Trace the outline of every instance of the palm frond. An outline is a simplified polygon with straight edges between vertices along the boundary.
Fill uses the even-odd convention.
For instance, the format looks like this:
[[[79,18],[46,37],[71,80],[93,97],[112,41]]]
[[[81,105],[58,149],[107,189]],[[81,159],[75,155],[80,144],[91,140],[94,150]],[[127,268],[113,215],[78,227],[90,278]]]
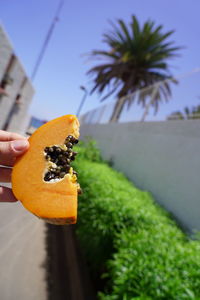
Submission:
[[[125,38],[125,40],[131,44],[132,40],[130,34],[129,35],[129,30],[128,29],[123,21],[124,20],[118,20],[120,26]]]
[[[134,42],[134,40],[137,41],[139,36],[140,36],[140,28],[139,23],[136,17],[134,16],[132,16],[132,23],[130,24],[132,32],[132,42]]]

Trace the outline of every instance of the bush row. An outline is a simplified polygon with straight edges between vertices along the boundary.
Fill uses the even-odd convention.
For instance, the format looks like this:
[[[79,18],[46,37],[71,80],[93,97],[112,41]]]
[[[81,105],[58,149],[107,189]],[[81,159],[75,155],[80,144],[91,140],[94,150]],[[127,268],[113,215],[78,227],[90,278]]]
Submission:
[[[74,165],[79,174],[79,181],[84,192],[79,201],[79,212],[77,230],[77,234],[87,259],[93,278],[101,276],[106,283],[98,295],[100,300],[124,300],[135,299],[139,300],[158,299],[174,299],[178,300],[187,299],[200,299],[200,242],[189,240],[167,213],[156,204],[149,193],[137,189],[121,174],[117,172],[101,161],[98,151],[93,150],[93,146],[90,142],[88,147],[79,149],[80,155]]]

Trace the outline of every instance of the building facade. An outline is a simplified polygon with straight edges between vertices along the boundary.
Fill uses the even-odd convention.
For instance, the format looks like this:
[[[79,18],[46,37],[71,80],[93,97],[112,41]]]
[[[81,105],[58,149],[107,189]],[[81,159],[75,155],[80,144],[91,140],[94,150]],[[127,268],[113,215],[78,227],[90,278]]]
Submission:
[[[9,40],[2,26],[0,24],[0,129],[5,130],[17,132],[23,134],[26,130],[29,120],[28,113],[28,109],[34,94],[34,89],[29,78],[28,78],[24,69],[22,65],[17,57],[14,52],[12,45]]]

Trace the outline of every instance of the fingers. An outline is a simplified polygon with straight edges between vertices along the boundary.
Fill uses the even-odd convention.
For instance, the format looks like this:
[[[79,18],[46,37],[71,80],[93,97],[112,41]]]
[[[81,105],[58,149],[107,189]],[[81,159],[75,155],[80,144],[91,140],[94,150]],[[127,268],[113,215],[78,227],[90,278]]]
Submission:
[[[13,133],[0,130],[0,164],[7,166],[12,166],[16,158],[17,157],[22,154],[28,149],[29,145],[28,140],[22,136],[16,133]],[[14,195],[11,189],[9,188],[0,186],[0,202],[16,202],[17,200]],[[0,181],[6,182],[10,182],[11,180],[11,170],[10,168],[6,168],[0,167]]]
[[[26,139],[26,138],[16,133],[3,131],[4,130],[0,130],[0,141],[10,141],[22,139]]]
[[[24,139],[13,140],[15,141],[4,142],[0,142],[0,164],[7,166],[13,166],[14,162],[16,158],[17,157],[23,154],[28,149],[29,145],[29,144],[28,140],[23,138]]]
[[[0,202],[14,202],[18,201],[15,197],[10,188],[0,186]]]
[[[12,169],[10,168],[6,168],[0,167],[0,182],[11,182],[11,175]]]

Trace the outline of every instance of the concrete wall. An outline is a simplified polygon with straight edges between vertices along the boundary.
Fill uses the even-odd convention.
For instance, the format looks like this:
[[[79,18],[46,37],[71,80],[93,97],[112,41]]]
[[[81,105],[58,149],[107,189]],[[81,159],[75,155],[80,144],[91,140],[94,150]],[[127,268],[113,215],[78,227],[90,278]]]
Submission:
[[[150,191],[159,203],[173,213],[179,222],[190,231],[197,229],[200,230],[200,120],[189,120],[187,121],[153,122],[137,123],[105,124],[82,125],[81,130],[81,137],[90,136],[96,139],[105,159],[113,161],[114,167],[124,173],[140,188]]]
[[[8,62],[10,57],[11,56],[13,51],[12,46],[7,37],[0,23],[0,81],[1,81],[4,75],[7,65]]]
[[[28,116],[27,112],[33,96],[34,92],[33,88],[29,80],[27,80],[24,87],[21,90],[21,96],[19,104],[16,103],[13,107],[12,110],[12,116],[9,123],[7,130],[9,131],[13,131],[17,132],[23,135],[28,126],[27,118],[30,119],[30,116]],[[19,121],[20,119],[20,123]]]
[[[26,73],[19,59],[17,57],[9,73],[10,78],[12,78],[13,82],[5,87],[5,90],[8,95],[7,96],[1,95],[0,98],[0,129],[4,129],[6,124],[6,130],[12,130],[17,132],[24,133],[25,128],[23,128],[23,121],[27,116],[27,111],[33,96],[34,92],[33,86],[30,81],[27,77]],[[9,40],[4,30],[0,24],[0,83],[7,71],[6,70],[12,55],[14,52],[12,45]],[[21,96],[20,103],[16,103],[16,98],[19,93]],[[24,84],[25,78],[27,78],[26,83]]]

